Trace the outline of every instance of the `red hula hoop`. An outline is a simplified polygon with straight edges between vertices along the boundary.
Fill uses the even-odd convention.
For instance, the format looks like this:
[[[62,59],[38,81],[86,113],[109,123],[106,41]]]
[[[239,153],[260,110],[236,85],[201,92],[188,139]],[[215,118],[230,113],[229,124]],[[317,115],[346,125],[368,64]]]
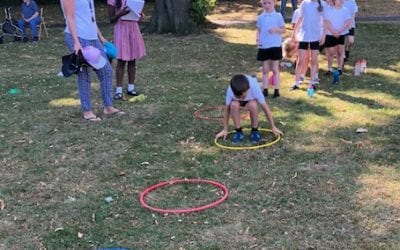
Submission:
[[[174,180],[162,182],[154,185],[147,188],[142,192],[140,194],[139,200],[142,207],[148,209],[152,211],[157,212],[164,214],[176,214],[196,212],[202,211],[217,206],[227,199],[228,195],[228,190],[225,185],[221,184],[221,183],[209,180],[197,179],[177,179],[179,180]],[[162,187],[170,185],[178,184],[180,183],[205,183],[210,184],[219,188],[224,194],[221,198],[210,203],[202,206],[190,208],[166,209],[149,206],[145,200],[146,195],[155,190]]]

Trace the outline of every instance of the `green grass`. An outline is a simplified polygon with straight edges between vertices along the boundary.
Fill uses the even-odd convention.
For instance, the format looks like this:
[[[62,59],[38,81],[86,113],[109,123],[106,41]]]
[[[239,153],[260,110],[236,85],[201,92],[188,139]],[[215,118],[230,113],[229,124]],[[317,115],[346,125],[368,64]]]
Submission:
[[[74,78],[57,78],[61,58],[66,52],[61,28],[51,28],[50,39],[41,41],[38,45],[15,43],[2,44],[0,50],[2,60],[0,92],[0,142],[1,164],[0,199],[5,202],[5,208],[0,211],[0,249],[91,249],[95,247],[123,246],[136,249],[307,249],[395,249],[399,247],[400,187],[399,158],[400,99],[398,32],[399,24],[360,24],[352,57],[338,86],[330,85],[331,79],[321,72],[322,84],[314,98],[308,98],[304,85],[300,91],[288,93],[294,76],[289,72],[282,72],[281,98],[274,100],[268,99],[277,125],[286,135],[277,145],[260,150],[234,152],[219,149],[213,143],[213,137],[221,128],[222,124],[196,119],[193,113],[201,107],[222,105],[227,84],[234,73],[258,73],[252,27],[221,28],[186,37],[167,35],[144,35],[149,56],[137,64],[138,90],[148,97],[140,102],[118,102],[114,105],[129,113],[127,117],[104,119],[99,125],[82,121]],[[188,215],[160,215],[141,208],[138,199],[139,193],[150,185],[175,178],[203,178],[223,182],[230,190],[230,198],[216,208]],[[150,201],[159,206],[189,205],[214,200],[219,196],[211,186],[183,185],[156,191]],[[367,57],[369,74],[358,77],[352,75],[354,59]],[[96,112],[101,113],[101,100],[98,94],[98,82],[94,76],[92,97]],[[21,88],[21,94],[11,95],[6,92],[12,88]],[[354,132],[359,127],[367,128],[369,133],[359,134]],[[107,37],[111,37],[111,28],[104,25],[103,30]],[[264,117],[260,115],[262,128],[268,127]],[[110,195],[114,201],[109,204],[103,200]],[[327,68],[321,55],[321,69]],[[249,119],[244,119],[244,125],[249,127]]]

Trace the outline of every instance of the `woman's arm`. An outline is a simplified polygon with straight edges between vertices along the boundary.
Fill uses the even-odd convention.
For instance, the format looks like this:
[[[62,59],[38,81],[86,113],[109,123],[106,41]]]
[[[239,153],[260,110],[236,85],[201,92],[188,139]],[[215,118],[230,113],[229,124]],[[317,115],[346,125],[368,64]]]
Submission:
[[[83,49],[82,48],[81,44],[80,44],[77,32],[75,19],[74,6],[74,1],[68,0],[60,0],[61,2],[62,7],[66,20],[69,30],[73,39],[74,45],[74,52],[77,54],[79,50]]]

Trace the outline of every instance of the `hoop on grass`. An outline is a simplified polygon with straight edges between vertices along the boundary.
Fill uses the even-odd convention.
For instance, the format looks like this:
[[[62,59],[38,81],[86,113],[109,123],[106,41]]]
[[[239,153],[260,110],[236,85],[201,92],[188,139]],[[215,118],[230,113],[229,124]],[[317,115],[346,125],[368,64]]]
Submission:
[[[141,206],[152,211],[161,213],[165,214],[169,213],[174,214],[197,212],[212,208],[220,204],[227,199],[228,195],[228,190],[225,185],[221,184],[221,183],[209,180],[197,179],[177,179],[179,180],[174,180],[162,182],[154,185],[147,188],[142,192],[140,194],[139,199]],[[189,208],[165,209],[151,206],[147,204],[145,198],[149,193],[162,187],[171,185],[180,184],[182,183],[203,183],[210,184],[218,188],[222,191],[224,195],[220,198],[208,204],[196,207]]]
[[[235,150],[251,150],[258,149],[274,145],[275,144],[281,140],[281,136],[279,134],[279,136],[275,138],[276,139],[270,142],[265,142],[267,143],[251,146],[240,146],[242,145],[235,146],[231,146],[223,145],[219,143],[217,138],[215,138],[214,142],[216,145],[217,146],[224,149]],[[268,129],[259,128],[259,131],[268,132],[268,133],[272,133],[272,130]],[[246,128],[242,130],[245,131],[251,131],[251,129]],[[235,133],[237,131],[232,131],[228,133],[228,135],[231,134]]]

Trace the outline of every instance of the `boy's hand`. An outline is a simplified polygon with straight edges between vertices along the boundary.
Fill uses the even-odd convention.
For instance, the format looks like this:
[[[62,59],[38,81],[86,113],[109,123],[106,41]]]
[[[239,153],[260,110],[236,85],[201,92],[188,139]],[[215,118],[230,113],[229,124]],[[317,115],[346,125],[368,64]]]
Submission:
[[[275,136],[278,137],[279,135],[283,135],[283,132],[278,129],[277,127],[275,127],[271,128],[272,131]]]
[[[221,138],[221,137],[225,140],[228,134],[228,131],[224,129],[218,133],[215,137],[216,139]]]

